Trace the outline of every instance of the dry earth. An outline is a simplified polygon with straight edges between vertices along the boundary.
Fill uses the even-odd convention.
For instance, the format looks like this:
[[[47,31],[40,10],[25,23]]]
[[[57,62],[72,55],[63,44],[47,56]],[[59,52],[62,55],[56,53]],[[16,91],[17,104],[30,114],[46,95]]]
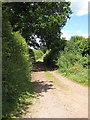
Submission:
[[[36,65],[37,66],[34,70],[32,74],[32,80],[36,89],[36,96],[33,101],[33,105],[32,105],[28,107],[28,111],[25,117],[29,118],[33,117],[31,118],[88,118],[88,87],[86,87],[82,85],[72,81],[64,77],[60,76],[60,74],[55,71],[48,70],[48,72],[52,74],[61,84],[61,86],[57,84],[56,84],[51,80],[50,80],[46,77],[45,66],[44,68],[41,64],[40,66]]]

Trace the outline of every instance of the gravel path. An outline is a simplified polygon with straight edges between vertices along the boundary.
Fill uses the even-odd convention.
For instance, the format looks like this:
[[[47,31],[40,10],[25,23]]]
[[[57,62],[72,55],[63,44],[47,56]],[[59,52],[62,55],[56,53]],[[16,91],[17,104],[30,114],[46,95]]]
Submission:
[[[36,98],[34,98],[33,103],[33,105],[29,106],[28,111],[30,112],[27,112],[26,117],[28,118],[32,117],[33,118],[88,118],[88,87],[86,87],[70,80],[64,77],[60,76],[60,74],[55,71],[47,71],[56,78],[61,84],[62,85],[55,84],[53,80],[49,80],[46,76],[46,74],[45,70],[37,70],[39,71],[34,71],[32,74],[32,80],[34,85],[36,89]],[[63,84],[64,87],[62,87]]]

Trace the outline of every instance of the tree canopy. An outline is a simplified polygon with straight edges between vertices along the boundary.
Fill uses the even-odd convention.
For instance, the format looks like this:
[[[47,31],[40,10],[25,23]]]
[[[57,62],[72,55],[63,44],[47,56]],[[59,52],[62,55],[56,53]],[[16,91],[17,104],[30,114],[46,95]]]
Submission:
[[[11,24],[13,29],[13,31],[20,31],[23,37],[25,38],[29,45],[34,47],[35,48],[40,47],[40,45],[46,45],[48,49],[52,49],[53,48],[60,43],[61,30],[65,25],[67,21],[67,19],[69,19],[72,12],[70,8],[70,2],[18,2],[13,2],[7,3],[9,2],[4,2],[3,5],[3,12],[5,11],[8,15],[7,17]],[[40,42],[41,44],[39,45],[36,40],[35,35],[39,38],[40,38]]]

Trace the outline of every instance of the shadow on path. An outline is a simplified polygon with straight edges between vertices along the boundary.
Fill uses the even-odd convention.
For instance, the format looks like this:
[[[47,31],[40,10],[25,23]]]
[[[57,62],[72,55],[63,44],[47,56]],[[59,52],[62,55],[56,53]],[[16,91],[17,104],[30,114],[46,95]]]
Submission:
[[[30,92],[32,96],[35,92],[36,94],[37,99],[39,96],[43,97],[42,92],[49,92],[47,91],[51,89],[55,89],[53,86],[53,81],[46,81],[48,80],[43,81],[43,79],[36,78],[35,73],[34,75],[36,79],[34,82],[34,80],[30,83],[31,85],[30,86],[31,88]],[[27,105],[31,105],[32,103],[30,98],[29,101],[25,102],[27,101],[25,101],[22,103],[20,109],[21,107],[20,111],[19,109],[15,116],[18,117],[21,115],[22,117],[22,115],[26,115],[26,114],[31,112],[27,110],[29,109],[27,108],[31,107]],[[38,75],[38,72],[43,71],[49,71],[47,70],[52,71],[52,69],[48,67],[45,67],[47,66],[43,63],[45,62],[37,62],[33,64],[33,70],[31,71],[36,72],[37,72]],[[42,77],[44,77],[43,74]],[[33,97],[35,97],[34,95]]]
[[[44,92],[48,92],[49,89],[56,89],[52,87],[54,86],[53,85],[52,82],[54,81],[48,81],[48,83],[43,82],[45,81],[40,81],[38,80],[34,82],[32,82],[32,86],[33,86],[35,91],[37,94],[37,96],[41,96],[41,93]],[[47,81],[46,80],[46,82],[47,82]]]
[[[53,87],[53,81],[46,81],[45,79],[45,81],[37,79],[38,80],[36,80],[32,82],[32,87],[33,85],[34,89],[38,96],[42,96],[41,95],[42,92],[46,92],[50,89],[56,89],[54,88]],[[44,62],[37,62],[33,64],[33,72],[37,72],[48,71],[53,71],[51,67],[47,67]],[[42,77],[44,77],[43,75]],[[39,73],[39,75],[40,75],[40,74]]]

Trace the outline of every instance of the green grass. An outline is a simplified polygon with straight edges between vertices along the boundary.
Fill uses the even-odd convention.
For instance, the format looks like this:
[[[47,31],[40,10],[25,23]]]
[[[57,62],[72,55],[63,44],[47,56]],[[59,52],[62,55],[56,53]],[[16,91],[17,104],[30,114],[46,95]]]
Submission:
[[[59,69],[58,71],[60,74],[61,75],[66,77],[74,81],[83,85],[88,86],[88,70],[87,69],[83,69],[83,70],[76,73],[67,73],[67,76],[65,72],[61,72]]]
[[[53,81],[56,85],[60,87],[66,89],[64,90],[68,90],[68,86],[67,86],[63,83],[57,78],[50,73],[51,72],[45,71],[46,78]]]

